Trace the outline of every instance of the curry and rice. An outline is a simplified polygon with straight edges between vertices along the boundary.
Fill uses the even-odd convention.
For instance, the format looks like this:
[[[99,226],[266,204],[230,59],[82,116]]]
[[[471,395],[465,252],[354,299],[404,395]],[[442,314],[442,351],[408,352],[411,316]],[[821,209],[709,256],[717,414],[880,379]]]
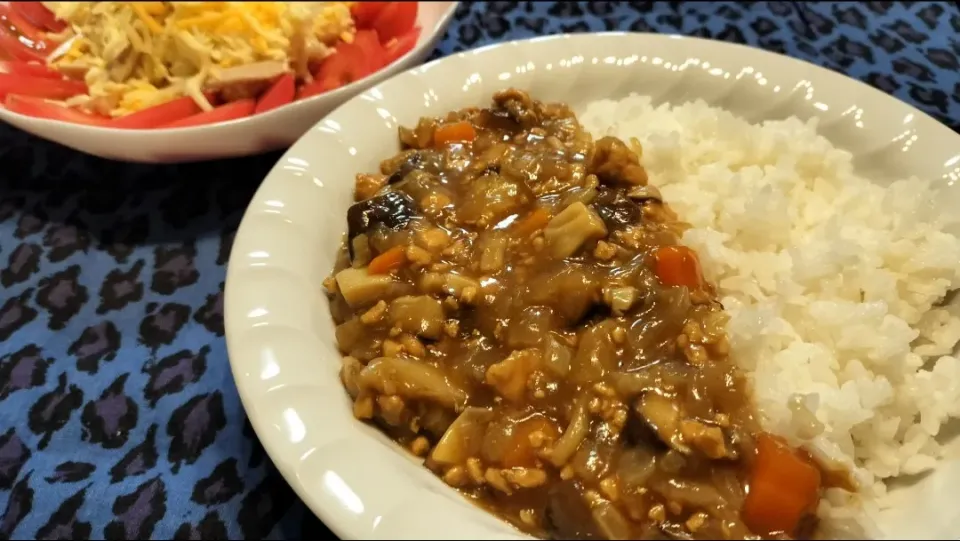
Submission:
[[[678,167],[659,149],[648,169],[649,142],[611,115],[613,104],[596,103],[586,114],[594,137],[566,105],[538,102],[519,90],[496,93],[489,109],[469,108],[400,129],[401,153],[382,161],[379,172],[356,176],[356,202],[348,211],[348,238],[328,287],[339,346],[344,355],[341,376],[357,417],[374,423],[417,456],[447,483],[531,535],[558,539],[799,539],[824,535],[818,519],[838,517],[836,508],[872,486],[856,450],[833,450],[817,405],[795,393],[768,407],[777,397],[757,379],[771,370],[755,357],[783,351],[746,349],[738,325],[751,308],[751,295],[740,293],[717,247],[703,242],[711,226],[702,211],[693,225],[669,206],[671,192],[686,200],[677,171],[685,170],[698,180],[697,167]],[[708,250],[705,268],[690,243]],[[633,110],[658,111],[647,102],[633,102]],[[721,276],[720,288],[705,276]]]

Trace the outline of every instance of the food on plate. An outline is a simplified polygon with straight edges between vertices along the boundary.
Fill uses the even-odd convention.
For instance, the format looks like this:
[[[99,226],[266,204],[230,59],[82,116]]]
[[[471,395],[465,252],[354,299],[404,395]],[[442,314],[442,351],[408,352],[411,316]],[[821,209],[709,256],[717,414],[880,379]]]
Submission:
[[[330,91],[372,74],[412,50],[419,36],[416,2],[15,2],[0,6],[0,52],[9,57],[0,64],[0,96],[8,108],[21,113],[67,121],[89,117],[91,124],[130,129],[183,127],[225,121],[262,113],[299,99]],[[54,107],[24,109],[12,106],[21,96],[46,100]]]
[[[642,143],[637,139],[653,127],[626,122],[633,112],[597,104],[589,115],[592,130],[637,130],[637,136],[590,135],[567,105],[537,101],[513,88],[496,94],[490,108],[467,108],[399,130],[402,152],[381,162],[379,171],[357,175],[346,241],[327,286],[342,360],[341,377],[357,418],[373,422],[417,456],[443,480],[523,530],[540,537],[560,539],[800,539],[824,534],[818,521],[831,501],[855,498],[862,479],[848,474],[855,465],[821,452],[814,440],[830,428],[813,416],[808,402],[785,397],[769,411],[793,415],[787,426],[756,407],[753,394],[770,397],[771,391],[749,387],[776,366],[745,353],[764,369],[735,358],[740,345],[728,339],[729,317],[714,279],[716,254],[698,252],[705,244],[687,242],[691,225],[669,205],[670,193],[658,189],[663,174],[673,183],[686,168],[722,166],[722,160],[748,160],[748,154],[729,157],[705,150],[697,163],[684,164],[671,140]],[[677,155],[649,167],[650,145],[664,145]],[[665,113],[657,122],[675,130],[678,120]]]
[[[960,204],[951,190],[938,190],[939,179],[877,179],[876,183],[853,172],[853,156],[817,134],[817,121],[802,122],[796,118],[753,124],[702,102],[655,106],[650,98],[634,95],[618,101],[604,100],[587,105],[578,116],[594,137],[637,138],[643,145],[643,164],[655,185],[688,225],[680,241],[697,252],[705,276],[716,285],[729,320],[726,325],[732,358],[751,379],[753,394],[764,428],[790,439],[807,441],[805,448],[819,457],[845,465],[861,488],[857,495],[830,491],[820,512],[826,523],[850,522],[853,509],[862,508],[868,518],[889,502],[885,480],[927,472],[944,456],[941,426],[960,415],[960,363],[953,352],[960,338],[960,321],[953,303],[944,302],[960,285]]]

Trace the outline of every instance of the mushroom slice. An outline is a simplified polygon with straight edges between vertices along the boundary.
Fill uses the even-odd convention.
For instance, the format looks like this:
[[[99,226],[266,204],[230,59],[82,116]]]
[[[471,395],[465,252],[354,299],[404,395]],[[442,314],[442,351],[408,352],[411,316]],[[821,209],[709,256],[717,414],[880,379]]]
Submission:
[[[393,191],[388,191],[369,199],[353,204],[347,211],[348,233],[348,247],[352,261],[354,255],[353,238],[372,230],[377,224],[395,231],[404,228],[416,216],[416,210],[413,200],[404,193]]]

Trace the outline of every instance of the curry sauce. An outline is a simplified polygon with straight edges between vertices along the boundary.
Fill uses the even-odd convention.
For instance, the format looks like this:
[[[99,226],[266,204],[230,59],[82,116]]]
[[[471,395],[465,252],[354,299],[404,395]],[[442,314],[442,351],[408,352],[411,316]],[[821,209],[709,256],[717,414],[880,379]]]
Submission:
[[[791,539],[811,536],[816,526],[815,512],[826,476],[811,458],[759,428],[744,376],[729,358],[725,314],[713,286],[703,278],[696,253],[678,242],[685,227],[646,176],[640,143],[608,137],[593,140],[565,104],[537,102],[522,91],[497,92],[490,108],[469,108],[400,129],[401,153],[382,161],[379,172],[357,175],[356,202],[348,212],[348,237],[328,286],[338,342],[344,355],[341,376],[357,418],[376,423],[447,483],[521,529],[544,539]]]

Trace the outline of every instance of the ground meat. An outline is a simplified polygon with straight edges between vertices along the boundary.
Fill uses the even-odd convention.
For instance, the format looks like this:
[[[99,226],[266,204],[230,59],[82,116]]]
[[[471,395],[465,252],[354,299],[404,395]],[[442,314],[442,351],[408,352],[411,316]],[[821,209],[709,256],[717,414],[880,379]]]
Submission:
[[[758,429],[743,376],[728,356],[730,347],[724,332],[725,317],[714,287],[703,278],[695,252],[679,244],[682,224],[647,177],[636,150],[613,136],[593,141],[566,105],[540,103],[523,91],[509,89],[495,94],[491,108],[458,110],[398,131],[403,151],[382,161],[379,173],[357,175],[356,203],[348,212],[349,254],[339,257],[334,280],[325,281],[343,360],[341,378],[358,418],[376,423],[447,483],[534,536],[563,539],[735,539],[808,535],[811,521],[802,516],[777,533],[746,518],[758,508],[744,503],[759,490],[789,490],[798,483],[748,483],[762,451],[797,461],[796,470],[814,469],[807,459]],[[820,488],[817,483],[805,501],[815,510]]]

